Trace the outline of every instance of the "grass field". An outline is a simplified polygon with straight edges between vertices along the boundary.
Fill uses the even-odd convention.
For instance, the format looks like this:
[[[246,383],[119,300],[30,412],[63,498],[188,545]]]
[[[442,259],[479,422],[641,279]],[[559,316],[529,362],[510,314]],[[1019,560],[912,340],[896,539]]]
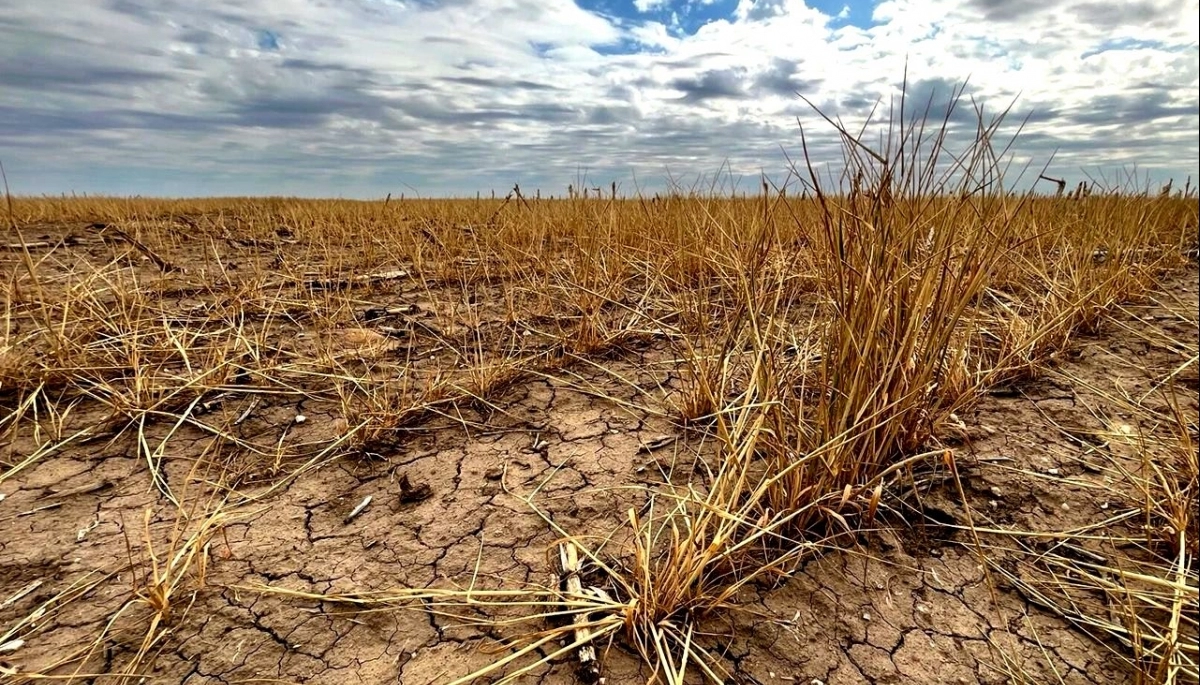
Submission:
[[[9,198],[0,315],[0,656],[4,682],[570,682],[604,677],[608,683],[1024,683],[1197,682],[1197,202],[1194,193],[1095,188],[1051,197],[1008,192],[989,126],[959,151],[934,132],[903,122],[872,151],[847,137],[844,184],[798,162],[793,192],[767,187],[740,199],[704,193],[558,199],[319,201],[284,199]]]

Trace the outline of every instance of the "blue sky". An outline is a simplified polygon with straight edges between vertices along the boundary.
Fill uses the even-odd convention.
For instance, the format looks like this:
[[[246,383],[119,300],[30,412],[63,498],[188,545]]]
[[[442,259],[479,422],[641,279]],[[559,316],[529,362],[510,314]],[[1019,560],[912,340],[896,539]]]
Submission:
[[[817,162],[835,168],[840,158],[836,135],[798,98],[797,92],[851,126],[862,126],[873,105],[895,98],[907,63],[911,94],[941,106],[953,86],[969,78],[967,94],[993,111],[1016,99],[1014,119],[1030,115],[1013,160],[1073,181],[1093,177],[1119,178],[1133,171],[1155,183],[1198,175],[1200,86],[1199,0],[852,0],[303,0],[76,0],[69,2],[0,1],[0,155],[15,193],[76,192],[157,195],[274,194],[376,198],[385,194],[465,195],[520,186],[558,193],[584,173],[592,184],[662,189],[671,177],[695,180],[727,169],[733,178],[784,177],[787,153],[799,153],[799,116]],[[974,126],[962,116],[953,119],[952,141],[961,141]]]
[[[738,17],[739,0],[714,0],[695,2],[683,2],[668,0],[585,0],[577,4],[585,10],[608,15],[634,22],[650,20],[678,28],[680,33],[686,35],[694,34],[701,27],[716,20],[736,21]],[[805,5],[836,19],[832,25],[847,25],[866,28],[874,24],[872,14],[876,3],[868,0],[813,0]]]

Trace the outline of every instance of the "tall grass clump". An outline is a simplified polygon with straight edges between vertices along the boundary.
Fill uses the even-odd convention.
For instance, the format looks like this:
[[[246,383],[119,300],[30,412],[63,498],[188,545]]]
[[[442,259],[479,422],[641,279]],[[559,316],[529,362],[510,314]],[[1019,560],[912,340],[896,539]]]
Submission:
[[[774,454],[777,475],[763,505],[772,513],[806,508],[814,499],[836,497],[833,506],[818,508],[844,528],[851,513],[875,512],[881,493],[880,473],[925,446],[937,426],[971,396],[979,383],[970,370],[972,311],[1002,259],[1024,199],[1007,197],[1001,167],[1007,147],[998,151],[993,141],[1008,111],[986,120],[981,109],[974,110],[975,131],[959,149],[950,149],[960,137],[961,89],[951,94],[940,120],[930,118],[930,103],[915,109],[903,96],[888,118],[880,145],[873,148],[861,136],[830,120],[842,138],[843,170],[837,188],[821,176],[805,149],[804,179],[820,209],[814,229],[819,288],[829,312],[824,325],[815,330],[819,355],[804,372],[781,380],[791,387],[803,382],[805,391],[790,393],[785,410],[776,414],[792,423],[773,426],[776,433],[790,435],[790,446]]]

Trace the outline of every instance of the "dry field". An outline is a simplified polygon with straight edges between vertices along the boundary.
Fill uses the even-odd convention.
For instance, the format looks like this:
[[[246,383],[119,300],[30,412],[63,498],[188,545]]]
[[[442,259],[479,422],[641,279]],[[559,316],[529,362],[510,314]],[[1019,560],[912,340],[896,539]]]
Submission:
[[[695,193],[643,199],[309,201],[286,199],[11,198],[0,253],[0,681],[119,683],[567,683],[605,678],[608,683],[1197,683],[1197,203],[1194,195],[1123,192],[1040,198],[1004,192],[988,133],[951,157],[937,136],[911,126],[877,156],[847,140],[851,180],[840,189],[801,162],[796,175],[823,188],[799,198],[770,189],[740,200]]]

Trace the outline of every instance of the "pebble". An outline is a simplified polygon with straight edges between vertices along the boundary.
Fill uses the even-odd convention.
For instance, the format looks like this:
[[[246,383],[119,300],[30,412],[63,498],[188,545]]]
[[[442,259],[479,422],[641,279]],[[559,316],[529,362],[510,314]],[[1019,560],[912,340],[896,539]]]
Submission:
[[[1047,470],[1048,475],[1057,476],[1060,474],[1060,470],[1057,468],[1051,468]]]
[[[294,418],[294,423],[299,424],[304,423],[307,419],[306,415],[301,414],[297,414]]]

